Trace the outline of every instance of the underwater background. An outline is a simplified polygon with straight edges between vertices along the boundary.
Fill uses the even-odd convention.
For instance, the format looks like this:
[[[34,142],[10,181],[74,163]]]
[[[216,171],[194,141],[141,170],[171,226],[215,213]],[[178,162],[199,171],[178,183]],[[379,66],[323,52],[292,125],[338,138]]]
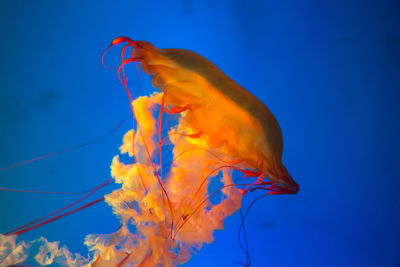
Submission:
[[[114,72],[101,66],[100,55],[116,36],[128,36],[135,40],[146,40],[161,48],[185,48],[200,53],[218,66],[233,79],[264,102],[279,120],[285,143],[283,162],[300,186],[298,195],[267,196],[255,204],[246,219],[246,229],[252,266],[400,266],[400,181],[399,177],[400,77],[400,1],[365,1],[347,0],[325,1],[310,0],[258,1],[251,0],[89,1],[18,1],[0,1],[0,168],[91,140],[109,131],[124,117],[129,108],[127,97]],[[110,164],[131,124],[128,120],[117,132],[95,144],[0,173],[0,188],[79,192],[103,183],[110,177]],[[120,225],[108,205],[101,203],[22,235],[18,239],[29,241],[44,235],[50,242],[59,240],[73,252],[88,254],[83,242],[87,234],[115,232]],[[0,233],[5,232],[67,205],[79,197],[8,192],[0,192]],[[225,220],[225,230],[215,232],[215,242],[203,247],[185,266],[232,266],[247,259],[236,240],[241,216],[237,213]],[[118,66],[119,49],[113,49],[105,58],[107,65]],[[150,94],[153,90],[147,76],[142,74],[143,81],[140,94]],[[262,192],[245,195],[243,209]],[[137,79],[134,67],[130,65],[128,72],[133,88]],[[119,187],[113,184],[97,192],[97,198]]]

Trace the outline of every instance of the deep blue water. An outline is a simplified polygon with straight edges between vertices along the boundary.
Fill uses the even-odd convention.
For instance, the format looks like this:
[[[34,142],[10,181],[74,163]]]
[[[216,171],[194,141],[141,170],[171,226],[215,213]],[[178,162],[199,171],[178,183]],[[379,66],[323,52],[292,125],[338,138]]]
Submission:
[[[114,73],[100,66],[100,55],[114,37],[125,35],[137,40],[147,40],[161,48],[173,47],[193,50],[207,57],[236,81],[263,101],[277,117],[283,131],[285,146],[283,161],[301,189],[298,195],[267,197],[257,203],[247,218],[247,234],[253,266],[400,266],[400,179],[398,171],[400,144],[399,140],[400,112],[400,1],[362,1],[350,0],[322,1],[186,0],[155,1],[0,1],[0,168],[92,139],[111,129],[123,116],[129,107],[125,93]],[[0,173],[0,187],[37,190],[80,191],[98,185],[110,177],[109,166],[130,123],[125,123],[121,130],[104,140],[88,147]],[[29,241],[43,235],[52,241],[59,240],[74,252],[87,253],[83,241],[85,234],[114,232],[119,226],[107,205],[102,203],[26,234],[20,237]],[[64,206],[76,197],[68,196],[49,196],[3,192],[0,196],[0,233]],[[186,266],[233,266],[235,261],[244,261],[245,257],[236,241],[240,220],[239,213],[226,220],[226,229],[215,233],[215,242],[205,246]],[[108,64],[116,64],[119,56],[117,48],[107,56]],[[153,91],[148,79],[143,82],[142,95]],[[242,205],[247,206],[258,194],[247,196]],[[98,196],[111,191],[115,186],[104,188]],[[135,72],[131,69],[131,79],[136,79]]]

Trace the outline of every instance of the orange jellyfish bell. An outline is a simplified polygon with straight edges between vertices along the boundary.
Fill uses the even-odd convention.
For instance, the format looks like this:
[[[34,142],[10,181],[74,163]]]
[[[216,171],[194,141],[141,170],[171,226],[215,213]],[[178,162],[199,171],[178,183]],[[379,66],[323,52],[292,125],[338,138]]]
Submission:
[[[128,42],[133,48],[131,60],[140,62],[142,71],[152,77],[152,85],[165,93],[164,100],[166,106],[176,106],[187,107],[189,111],[186,117],[186,123],[196,132],[201,132],[206,140],[208,147],[219,147],[223,146],[226,153],[247,163],[254,169],[259,169],[261,174],[275,183],[280,183],[287,189],[293,193],[297,192],[299,188],[298,184],[293,180],[282,162],[283,142],[280,126],[272,113],[265,104],[230,78],[215,65],[201,55],[185,49],[158,49],[150,43],[145,41],[134,41],[126,37],[120,37],[115,39],[110,46],[123,42]]]

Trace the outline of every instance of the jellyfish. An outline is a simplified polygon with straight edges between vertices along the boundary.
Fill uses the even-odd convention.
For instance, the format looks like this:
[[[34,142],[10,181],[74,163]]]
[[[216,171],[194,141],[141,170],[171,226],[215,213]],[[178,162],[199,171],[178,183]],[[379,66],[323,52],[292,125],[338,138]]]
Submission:
[[[29,242],[16,242],[16,235],[0,235],[0,266],[22,263],[31,253],[39,264],[57,263],[66,266],[177,266],[188,262],[195,251],[214,240],[213,232],[224,228],[224,219],[240,209],[243,197],[254,191],[265,191],[265,195],[296,194],[300,188],[282,163],[283,144],[281,131],[277,120],[265,104],[235,82],[204,57],[192,51],[181,49],[158,49],[149,42],[133,40],[127,37],[118,37],[112,41],[106,51],[117,44],[126,43],[121,52],[121,65],[116,69],[119,78],[127,93],[133,119],[133,127],[124,135],[120,153],[129,155],[130,161],[123,160],[118,154],[112,159],[111,176],[121,187],[104,196],[104,200],[111,206],[121,225],[115,233],[88,235],[84,241],[92,253],[91,258],[74,255],[64,247],[60,248],[57,242],[50,242],[43,238]],[[133,97],[128,86],[125,68],[128,63],[140,64],[141,71],[151,76],[151,84],[158,90],[147,96]],[[223,184],[209,192],[210,183],[217,179]],[[30,248],[38,242],[39,252],[32,252]],[[132,48],[129,57],[125,59],[127,48]],[[211,201],[217,195],[217,201]]]

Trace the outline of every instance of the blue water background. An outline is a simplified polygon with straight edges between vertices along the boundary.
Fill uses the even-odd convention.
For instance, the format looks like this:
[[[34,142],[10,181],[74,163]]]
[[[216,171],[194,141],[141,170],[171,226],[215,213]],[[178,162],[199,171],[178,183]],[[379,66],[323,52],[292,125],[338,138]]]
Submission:
[[[277,117],[282,129],[285,145],[283,160],[293,177],[302,186],[299,195],[267,197],[257,203],[247,218],[247,234],[253,266],[400,266],[399,128],[400,122],[400,1],[366,1],[348,0],[326,1],[307,0],[261,1],[248,0],[94,1],[17,1],[0,1],[0,168],[86,141],[107,132],[121,119],[129,107],[126,95],[113,72],[103,68],[100,63],[100,55],[114,37],[122,35],[138,40],[147,40],[161,48],[169,47],[190,49],[207,57],[237,82],[261,99]],[[123,133],[131,126],[126,122],[121,130],[99,143],[61,155],[0,173],[0,187],[37,190],[80,191],[100,184],[111,176],[109,168],[113,156],[117,154]],[[43,235],[51,241],[59,240],[73,252],[88,253],[83,243],[85,234],[114,232],[119,224],[106,204],[102,203],[21,236],[26,241]],[[0,232],[6,231],[66,205],[77,197],[51,196],[3,192],[0,196]],[[186,266],[234,266],[234,261],[244,261],[245,257],[237,242],[237,232],[241,218],[236,214],[226,220],[225,230],[215,232],[215,242],[205,246]],[[116,65],[119,56],[117,48],[107,56],[107,63]],[[145,78],[141,94],[152,92],[149,80]],[[259,193],[246,196],[243,204],[245,208]],[[131,67],[130,75],[133,85],[137,75]],[[110,192],[116,185],[102,190],[97,196]]]

